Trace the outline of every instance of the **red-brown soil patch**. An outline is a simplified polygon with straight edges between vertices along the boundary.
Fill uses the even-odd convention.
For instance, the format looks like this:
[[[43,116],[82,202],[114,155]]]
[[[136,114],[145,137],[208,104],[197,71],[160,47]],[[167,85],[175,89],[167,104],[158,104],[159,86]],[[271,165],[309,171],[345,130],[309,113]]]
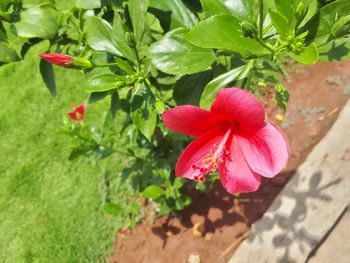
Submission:
[[[123,238],[116,239],[115,251],[109,261],[120,263],[173,263],[186,262],[191,254],[200,256],[201,263],[226,262],[247,234],[252,223],[261,217],[289,179],[295,170],[304,160],[315,144],[317,144],[330,128],[336,119],[339,111],[350,97],[349,91],[350,81],[350,60],[344,62],[334,63],[321,63],[309,67],[293,66],[294,74],[286,78],[285,84],[290,92],[291,96],[286,115],[284,116],[285,122],[281,124],[289,139],[291,148],[291,155],[288,165],[282,173],[271,180],[264,180],[260,190],[251,194],[242,194],[237,200],[225,192],[221,185],[217,184],[213,190],[207,195],[197,192],[193,194],[194,198],[193,204],[182,213],[180,218],[159,218],[153,223],[146,221],[138,225]],[[271,99],[273,95],[271,90],[267,90],[265,98],[267,110],[270,121],[275,119],[276,114],[281,114],[280,110],[272,104]],[[204,226],[203,236],[197,236],[193,235],[199,223],[199,230]]]

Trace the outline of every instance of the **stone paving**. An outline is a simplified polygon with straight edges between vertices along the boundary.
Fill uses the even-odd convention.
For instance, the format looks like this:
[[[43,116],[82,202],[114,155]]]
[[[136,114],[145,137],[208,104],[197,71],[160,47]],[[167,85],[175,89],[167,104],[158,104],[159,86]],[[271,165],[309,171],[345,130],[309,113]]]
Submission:
[[[350,101],[348,101],[341,112],[336,122],[327,134],[309,155],[305,162],[299,167],[296,173],[277,197],[263,217],[252,226],[252,232],[240,246],[229,261],[229,263],[285,263],[290,262],[303,263],[308,261],[312,263],[335,262],[335,263],[350,262],[350,219],[349,212],[345,212],[350,203]]]

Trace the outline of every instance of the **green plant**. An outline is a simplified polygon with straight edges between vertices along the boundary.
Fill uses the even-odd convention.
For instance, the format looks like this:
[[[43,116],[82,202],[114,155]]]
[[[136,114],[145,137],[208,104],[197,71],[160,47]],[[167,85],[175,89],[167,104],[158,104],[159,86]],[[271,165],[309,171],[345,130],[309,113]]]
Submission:
[[[305,64],[312,64],[318,61],[339,61],[350,57],[349,35],[350,31],[348,10],[350,9],[350,2],[346,0],[336,0],[329,3],[312,0],[268,0],[248,1],[199,0],[188,1],[174,0],[164,1],[150,0],[90,1],[77,1],[64,9],[53,1],[38,4],[31,1],[8,1],[1,5],[0,39],[3,46],[0,56],[1,63],[13,62],[23,57],[29,48],[45,39],[50,41],[47,52],[68,54],[73,60],[74,67],[83,71],[87,80],[83,88],[90,93],[88,102],[92,104],[101,100],[110,100],[111,113],[106,116],[103,129],[96,131],[87,126],[74,125],[65,127],[65,133],[78,140],[69,158],[92,153],[99,158],[106,157],[115,152],[121,152],[130,158],[123,174],[133,178],[133,188],[143,194],[145,198],[152,198],[161,206],[157,207],[161,215],[182,209],[190,203],[189,191],[195,186],[186,186],[183,180],[174,177],[173,167],[180,152],[189,141],[188,137],[175,134],[165,129],[160,118],[163,111],[176,105],[186,104],[199,105],[204,109],[210,106],[218,91],[227,86],[239,86],[258,94],[260,89],[271,85],[275,86],[275,101],[282,110],[286,110],[289,93],[281,83],[282,63],[287,58]],[[40,71],[52,95],[56,93],[53,66],[42,59]],[[116,115],[123,116],[119,129],[114,131],[109,122]],[[15,28],[17,36],[24,38],[20,41],[14,37],[11,28]],[[90,62],[81,64],[79,58]]]

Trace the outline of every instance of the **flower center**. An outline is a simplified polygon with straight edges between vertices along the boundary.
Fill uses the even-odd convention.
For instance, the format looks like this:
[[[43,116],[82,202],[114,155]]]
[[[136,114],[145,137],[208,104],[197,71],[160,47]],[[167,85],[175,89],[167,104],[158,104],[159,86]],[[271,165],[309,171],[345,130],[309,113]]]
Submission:
[[[192,169],[195,170],[199,170],[200,174],[199,176],[194,176],[194,180],[204,182],[206,176],[217,170],[218,166],[224,162],[226,160],[230,153],[226,146],[227,146],[227,142],[233,129],[232,125],[226,132],[222,140],[219,145],[215,143],[211,148],[209,152],[201,161],[201,162],[195,164],[194,162],[192,165]]]

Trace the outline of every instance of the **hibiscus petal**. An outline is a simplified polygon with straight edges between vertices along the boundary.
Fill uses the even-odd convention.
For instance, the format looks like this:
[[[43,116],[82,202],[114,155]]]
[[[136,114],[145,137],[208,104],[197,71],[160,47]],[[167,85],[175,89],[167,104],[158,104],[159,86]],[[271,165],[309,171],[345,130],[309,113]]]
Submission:
[[[239,122],[239,126],[241,131],[248,132],[253,132],[264,126],[265,114],[264,109],[262,105],[253,95],[246,91],[239,88],[227,88],[222,90],[217,93],[216,98],[211,107],[211,111],[217,113],[221,115],[225,115],[228,119]]]
[[[187,105],[182,106],[178,106],[172,109],[165,111],[162,116],[165,126],[174,131],[188,135],[193,136],[199,136],[208,131],[216,127],[221,124],[224,120],[221,116],[217,114],[200,108],[195,106]]]
[[[187,178],[192,179],[197,176],[197,177],[201,175],[199,169],[194,169],[192,165],[199,167],[204,159],[207,158],[208,153],[212,150],[215,144],[220,145],[224,138],[225,133],[227,132],[227,128],[223,127],[219,127],[211,130],[196,139],[190,144],[186,148],[179,158],[176,165],[175,171],[175,175]]]
[[[238,145],[237,141],[236,136],[234,136],[231,143],[229,153],[230,151],[230,157],[224,163],[219,166],[218,171],[220,175],[220,179],[222,184],[227,191],[232,194],[254,192],[259,188],[261,179],[260,176],[250,169]]]
[[[252,170],[261,175],[265,177],[273,177],[279,173],[285,166],[287,162],[289,155],[289,148],[288,143],[282,133],[276,129],[273,125],[269,124],[265,124],[267,125],[261,129],[257,131],[255,135],[251,137],[238,136],[238,143],[242,151],[244,156]]]

